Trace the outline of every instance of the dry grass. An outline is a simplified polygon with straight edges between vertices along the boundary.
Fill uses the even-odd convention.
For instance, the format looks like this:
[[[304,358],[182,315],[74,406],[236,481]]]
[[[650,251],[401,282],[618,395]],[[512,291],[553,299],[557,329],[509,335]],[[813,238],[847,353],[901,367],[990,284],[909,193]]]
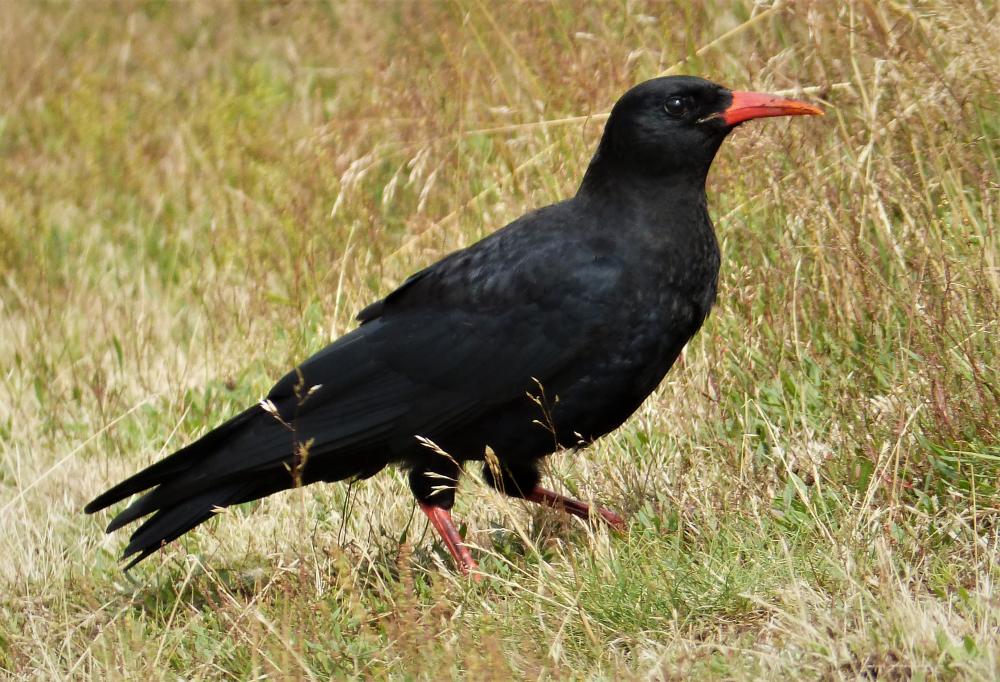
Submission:
[[[1000,32],[996,5],[988,2],[559,3],[207,3],[121,2],[107,5],[0,2],[0,672],[26,678],[214,679],[367,677],[448,678],[995,679],[1000,673],[997,523],[1000,413],[999,54],[991,38]],[[286,368],[350,326],[352,313],[424,264],[523,213],[574,192],[611,103],[631,84],[666,71],[702,74],[732,86],[777,90],[808,86],[829,112],[824,120],[765,121],[740,130],[724,147],[709,182],[724,260],[719,307],[660,390],[623,429],[580,456],[552,457],[551,482],[629,513],[627,538],[500,498],[469,480],[456,507],[491,577],[478,587],[456,577],[395,472],[352,486],[310,487],[227,513],[124,577],[114,560],[123,542],[79,510],[96,492],[193,438],[259,397]]]

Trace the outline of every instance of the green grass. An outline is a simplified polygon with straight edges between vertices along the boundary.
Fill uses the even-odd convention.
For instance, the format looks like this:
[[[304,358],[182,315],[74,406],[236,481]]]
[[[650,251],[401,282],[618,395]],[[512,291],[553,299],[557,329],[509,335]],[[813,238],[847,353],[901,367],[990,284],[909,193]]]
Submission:
[[[1000,434],[1000,149],[998,11],[990,2],[871,3],[454,2],[0,3],[0,675],[37,679],[465,678],[470,679],[996,679],[1000,674],[999,568]],[[398,471],[354,484],[309,487],[226,512],[125,576],[116,560],[125,538],[101,534],[108,516],[85,517],[81,506],[108,485],[191,440],[260,397],[286,369],[352,326],[352,314],[424,264],[576,189],[611,104],[629,85],[665,72],[702,74],[735,88],[785,90],[824,104],[826,118],[764,121],[745,126],[727,141],[710,176],[711,208],[724,254],[718,306],[659,390],[624,427],[581,454],[551,457],[550,484],[628,513],[629,531],[621,536],[495,495],[470,476],[455,507],[488,577],[477,586],[461,578],[419,514]]]

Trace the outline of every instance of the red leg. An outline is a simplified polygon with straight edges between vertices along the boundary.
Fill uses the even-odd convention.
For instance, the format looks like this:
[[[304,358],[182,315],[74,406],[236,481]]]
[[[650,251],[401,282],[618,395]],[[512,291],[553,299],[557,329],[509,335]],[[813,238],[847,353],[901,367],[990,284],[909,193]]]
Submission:
[[[443,508],[426,504],[418,501],[420,508],[428,517],[454,558],[461,573],[469,575],[471,571],[478,570],[478,565],[472,556],[467,546],[463,543],[458,530],[454,524],[450,511]],[[475,580],[481,580],[481,574],[472,574]]]
[[[580,501],[564,496],[537,485],[524,499],[540,504],[562,510],[568,513],[584,519],[590,519],[590,506]],[[615,512],[604,508],[597,508],[598,513],[604,521],[618,531],[626,531],[626,524],[623,518]]]

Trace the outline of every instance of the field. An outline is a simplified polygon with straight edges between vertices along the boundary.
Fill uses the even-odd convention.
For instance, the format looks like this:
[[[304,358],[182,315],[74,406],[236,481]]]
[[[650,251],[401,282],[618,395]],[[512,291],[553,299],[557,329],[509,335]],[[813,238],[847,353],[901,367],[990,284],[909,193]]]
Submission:
[[[1000,677],[1000,152],[1000,12],[987,0],[904,2],[485,2],[9,2],[0,11],[0,676],[33,679],[634,679],[991,680]],[[622,535],[497,495],[469,475],[455,507],[487,578],[477,585],[459,576],[395,470],[352,485],[311,486],[227,511],[128,573],[116,562],[126,536],[102,534],[110,515],[84,516],[82,506],[106,487],[193,439],[260,398],[284,371],[352,326],[355,313],[418,269],[524,213],[574,193],[615,98],[640,80],[666,73],[699,74],[734,88],[776,91],[822,104],[826,117],[753,121],[729,137],[709,178],[710,206],[723,252],[719,304],[658,391],[624,427],[585,451],[549,458],[548,484],[623,512],[630,524]]]

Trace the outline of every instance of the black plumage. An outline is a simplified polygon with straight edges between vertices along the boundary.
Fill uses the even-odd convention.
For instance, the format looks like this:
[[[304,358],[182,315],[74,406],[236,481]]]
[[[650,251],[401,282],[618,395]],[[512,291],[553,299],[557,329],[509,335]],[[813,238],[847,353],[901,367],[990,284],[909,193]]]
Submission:
[[[617,103],[576,196],[527,214],[472,246],[456,252],[410,277],[390,295],[360,311],[360,326],[311,357],[279,381],[265,399],[193,443],[105,492],[85,507],[89,514],[139,492],[147,491],[111,521],[108,532],[147,515],[123,553],[134,564],[211,516],[213,509],[256,499],[300,484],[369,477],[393,462],[409,468],[411,489],[464,570],[476,565],[457,537],[449,513],[462,461],[483,460],[487,447],[495,453],[501,468],[483,467],[486,480],[504,492],[586,515],[587,506],[539,488],[538,461],[555,450],[583,445],[618,427],[652,392],[709,313],[716,296],[719,250],[707,210],[705,179],[717,149],[735,125],[751,117],[819,112],[809,105],[729,90],[698,78],[676,77],[650,80],[630,90]],[[447,458],[426,445],[429,440],[451,456]],[[612,512],[601,511],[611,523],[621,522]]]

